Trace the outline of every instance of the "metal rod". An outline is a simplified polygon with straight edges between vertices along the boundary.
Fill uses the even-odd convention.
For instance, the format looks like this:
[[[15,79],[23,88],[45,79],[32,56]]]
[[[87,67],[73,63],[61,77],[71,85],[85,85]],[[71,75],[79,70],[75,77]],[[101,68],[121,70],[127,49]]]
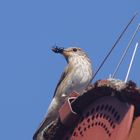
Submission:
[[[92,81],[95,77],[101,68],[104,64],[107,59],[110,55],[113,50],[119,42],[122,37],[126,31],[127,29],[134,19],[136,17],[137,13],[134,14],[134,15],[130,20],[127,25],[122,32],[114,44],[111,49],[103,60],[99,67],[93,76],[91,80]]]
[[[128,50],[130,47],[136,35],[140,28],[140,24],[139,23],[131,38],[123,54],[122,55],[122,56],[113,74],[112,73],[112,77],[113,79],[116,75],[120,67],[120,66],[122,63],[128,51]]]
[[[134,57],[135,59],[135,54],[137,50],[139,43],[138,45],[138,41],[135,46],[131,60],[129,66],[126,76],[125,80],[125,84],[127,82],[130,71],[133,63]]]

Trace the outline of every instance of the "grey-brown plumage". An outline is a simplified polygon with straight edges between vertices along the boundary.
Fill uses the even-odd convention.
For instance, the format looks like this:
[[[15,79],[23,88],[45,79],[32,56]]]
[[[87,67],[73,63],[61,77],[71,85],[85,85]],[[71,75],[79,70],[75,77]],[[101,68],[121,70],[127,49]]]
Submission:
[[[55,48],[51,49],[56,53],[58,53],[62,54],[65,58],[68,64],[65,69],[59,81],[55,90],[53,98],[49,107],[48,110],[47,114],[44,120],[41,124],[39,128],[33,137],[34,140],[45,140],[43,136],[45,129],[47,129],[58,116],[58,110],[59,110],[61,106],[69,95],[71,93],[74,91],[78,91],[81,95],[83,91],[87,86],[90,82],[92,78],[93,73],[92,72],[92,66],[90,61],[88,57],[80,48],[72,47],[70,48],[65,49],[63,48]]]

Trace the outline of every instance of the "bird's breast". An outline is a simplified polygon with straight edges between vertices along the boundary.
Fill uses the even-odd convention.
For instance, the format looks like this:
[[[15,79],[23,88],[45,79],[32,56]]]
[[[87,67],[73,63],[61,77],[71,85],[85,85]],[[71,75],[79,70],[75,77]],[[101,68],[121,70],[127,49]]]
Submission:
[[[70,93],[73,91],[82,92],[82,90],[86,88],[90,81],[92,77],[92,68],[91,63],[87,62],[89,61],[83,60],[85,61],[79,61],[74,64],[72,69],[68,76],[66,81],[69,82],[66,85],[65,89],[65,93],[69,94]]]

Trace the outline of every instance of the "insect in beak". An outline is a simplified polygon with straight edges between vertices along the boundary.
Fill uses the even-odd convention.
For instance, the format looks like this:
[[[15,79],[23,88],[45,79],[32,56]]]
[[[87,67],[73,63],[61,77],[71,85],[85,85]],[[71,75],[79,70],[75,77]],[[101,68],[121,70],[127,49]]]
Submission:
[[[52,46],[52,51],[56,53],[63,53],[64,49],[63,47],[54,46],[53,48]]]

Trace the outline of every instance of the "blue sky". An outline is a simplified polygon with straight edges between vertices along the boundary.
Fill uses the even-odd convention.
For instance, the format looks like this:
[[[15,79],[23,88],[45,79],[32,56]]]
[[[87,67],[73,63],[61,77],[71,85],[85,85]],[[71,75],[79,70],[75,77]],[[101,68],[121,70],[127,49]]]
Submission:
[[[140,0],[120,0],[114,1],[110,0],[106,1],[96,0],[72,0],[68,1],[64,0],[57,1],[53,0],[43,0],[39,1],[35,0],[26,0],[22,1],[16,0],[6,0],[4,1],[0,1],[0,112],[0,136],[2,140],[31,140],[34,132],[43,118],[52,97],[56,85],[63,70],[66,63],[62,56],[54,54],[50,51],[51,47],[55,44],[62,47],[77,46],[82,48],[87,52],[93,63],[95,71],[129,20],[136,11],[140,13]],[[112,54],[93,82],[94,82],[98,79],[103,79],[108,78],[109,74],[111,74],[115,68],[123,49],[125,48],[133,32],[140,20],[140,15],[138,15],[134,23],[130,27],[127,33]],[[140,65],[139,61],[140,57],[140,47],[137,52],[136,57],[129,78],[136,82],[139,87],[140,83],[139,69]],[[116,78],[124,80],[132,52],[135,44],[134,43],[127,56],[127,60],[123,64]],[[140,43],[140,32],[134,42],[139,41]]]

